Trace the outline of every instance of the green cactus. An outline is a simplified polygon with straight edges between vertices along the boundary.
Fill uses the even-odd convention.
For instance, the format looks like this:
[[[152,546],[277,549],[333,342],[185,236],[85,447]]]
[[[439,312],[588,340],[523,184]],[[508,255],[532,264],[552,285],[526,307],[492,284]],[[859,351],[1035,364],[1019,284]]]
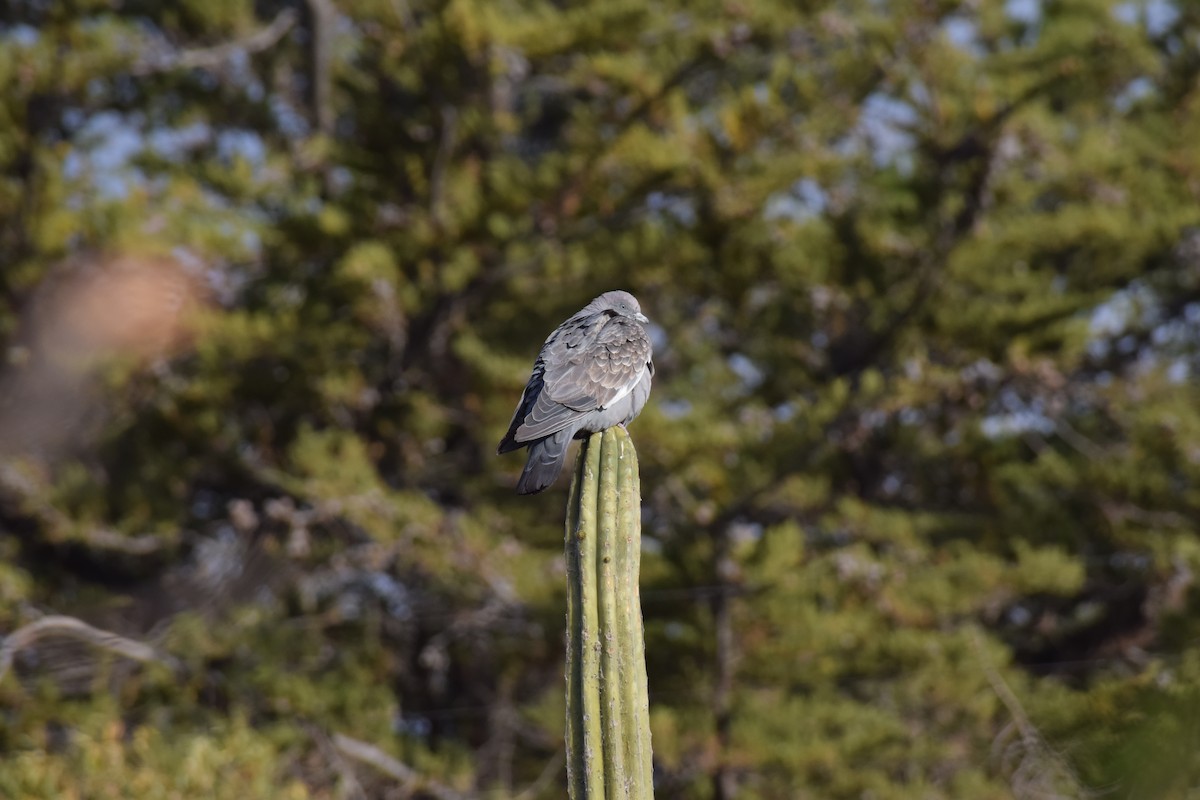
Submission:
[[[569,789],[572,800],[596,800],[619,797],[640,800],[653,797],[652,770],[647,684],[639,585],[640,551],[640,484],[636,452],[627,431],[621,426],[591,435],[584,443],[578,458],[568,505],[565,543],[568,581],[567,676],[567,760]]]

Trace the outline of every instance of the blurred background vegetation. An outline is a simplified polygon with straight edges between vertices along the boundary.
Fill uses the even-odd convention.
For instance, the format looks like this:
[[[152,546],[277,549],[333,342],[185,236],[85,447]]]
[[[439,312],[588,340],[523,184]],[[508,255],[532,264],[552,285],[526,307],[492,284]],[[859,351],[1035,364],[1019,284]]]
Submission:
[[[554,798],[563,796],[563,487],[526,499],[512,493],[522,459],[493,456],[540,342],[558,322],[604,289],[629,288],[655,323],[657,378],[651,404],[632,428],[644,471],[643,591],[659,798],[1194,798],[1200,796],[1200,387],[1200,5],[1182,0],[698,0],[10,0],[0,6],[0,625],[0,790],[4,798]]]

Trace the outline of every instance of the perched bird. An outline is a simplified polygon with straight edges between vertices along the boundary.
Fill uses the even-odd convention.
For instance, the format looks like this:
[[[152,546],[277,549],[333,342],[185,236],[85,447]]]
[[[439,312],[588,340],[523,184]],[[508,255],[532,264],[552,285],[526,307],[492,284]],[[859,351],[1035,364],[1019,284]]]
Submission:
[[[529,445],[529,457],[516,488],[521,495],[541,492],[559,476],[571,439],[619,425],[626,425],[638,415],[648,399],[654,372],[651,343],[644,326],[649,320],[642,314],[637,300],[626,291],[612,291],[602,294],[559,326],[544,342],[507,433],[498,446],[499,455]]]

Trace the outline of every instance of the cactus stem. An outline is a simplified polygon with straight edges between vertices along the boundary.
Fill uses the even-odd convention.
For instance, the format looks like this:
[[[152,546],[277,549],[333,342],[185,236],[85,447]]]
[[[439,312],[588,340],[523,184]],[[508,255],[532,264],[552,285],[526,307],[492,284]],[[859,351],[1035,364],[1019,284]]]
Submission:
[[[567,700],[568,781],[571,800],[652,799],[652,766],[644,648],[638,575],[640,564],[640,489],[636,453],[625,428],[612,428],[586,439],[579,455],[569,501],[565,539],[568,581]]]

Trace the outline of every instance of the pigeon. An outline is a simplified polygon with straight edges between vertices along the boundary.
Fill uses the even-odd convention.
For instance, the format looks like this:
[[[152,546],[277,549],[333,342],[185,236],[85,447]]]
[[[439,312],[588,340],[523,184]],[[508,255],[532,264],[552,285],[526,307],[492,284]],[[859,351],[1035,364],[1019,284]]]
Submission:
[[[648,322],[635,298],[626,291],[612,291],[603,293],[559,326],[543,344],[508,430],[498,447],[498,455],[529,446],[528,460],[516,487],[519,494],[534,494],[548,487],[560,474],[571,439],[631,422],[641,411],[648,399],[654,370],[651,343],[645,327]]]

